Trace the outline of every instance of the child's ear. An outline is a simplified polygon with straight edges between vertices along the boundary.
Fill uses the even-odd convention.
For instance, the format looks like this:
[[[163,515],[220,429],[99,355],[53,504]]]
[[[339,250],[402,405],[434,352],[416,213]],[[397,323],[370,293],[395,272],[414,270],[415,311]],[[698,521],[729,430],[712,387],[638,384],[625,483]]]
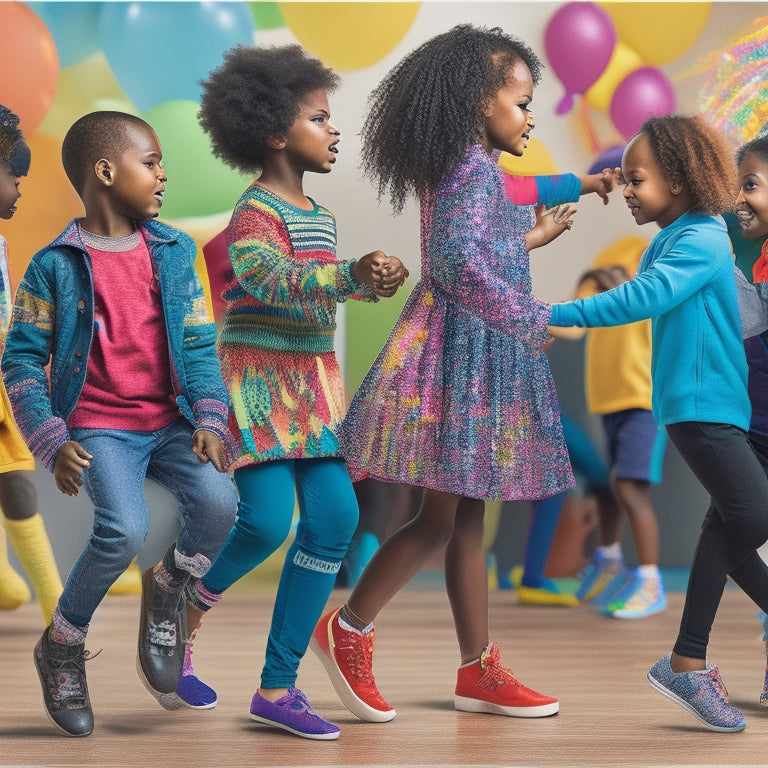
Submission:
[[[106,159],[102,158],[97,161],[94,167],[95,174],[99,181],[100,181],[107,186],[111,186],[113,182],[113,168],[110,162]]]
[[[682,179],[677,175],[673,175],[670,179],[670,190],[673,195],[679,195],[683,190],[685,186]]]
[[[286,144],[286,138],[279,136],[269,136],[266,141],[266,145],[271,149],[276,150],[281,150],[285,148]]]

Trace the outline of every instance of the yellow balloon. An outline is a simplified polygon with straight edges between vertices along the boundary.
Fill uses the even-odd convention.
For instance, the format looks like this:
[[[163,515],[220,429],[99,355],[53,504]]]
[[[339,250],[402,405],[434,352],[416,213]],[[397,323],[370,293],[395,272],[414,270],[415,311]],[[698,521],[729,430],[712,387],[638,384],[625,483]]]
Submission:
[[[421,4],[417,2],[362,2],[340,3],[310,2],[280,2],[279,6],[285,22],[302,45],[329,66],[340,70],[354,70],[368,67],[383,58],[398,44],[412,24]]]
[[[619,41],[636,51],[647,65],[664,65],[682,56],[700,37],[710,17],[712,2],[604,2],[600,4],[613,20]]]
[[[531,138],[523,155],[520,157],[504,152],[500,154],[498,165],[509,174],[522,176],[531,175],[545,175],[558,173],[554,160],[544,144],[535,138]]]
[[[608,112],[613,94],[616,88],[628,74],[644,65],[642,58],[632,49],[623,43],[619,41],[614,48],[611,58],[606,68],[598,79],[585,93],[585,98],[589,106],[601,111]]]
[[[126,95],[112,73],[103,51],[98,52],[72,66],[60,70],[58,86],[53,104],[39,128],[39,132],[50,136],[63,138],[72,124],[82,116],[96,110],[109,109],[138,114],[137,109]]]

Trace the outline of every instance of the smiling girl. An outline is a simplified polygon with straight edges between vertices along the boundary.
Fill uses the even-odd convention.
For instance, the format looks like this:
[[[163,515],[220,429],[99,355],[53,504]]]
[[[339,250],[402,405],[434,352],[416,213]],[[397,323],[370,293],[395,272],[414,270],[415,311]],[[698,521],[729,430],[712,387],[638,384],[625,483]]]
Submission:
[[[651,117],[625,148],[622,164],[626,185],[623,196],[638,225],[655,221],[661,228],[641,259],[636,278],[595,297],[552,306],[552,325],[592,327],[623,324],[652,317],[653,413],[711,498],[693,559],[680,630],[672,651],[657,662],[647,674],[652,687],[685,708],[711,730],[726,732],[741,731],[746,724],[743,714],[731,705],[717,667],[707,663],[708,638],[729,575],[762,610],[768,610],[768,568],[756,550],[768,539],[768,517],[764,512],[768,489],[768,459],[754,449],[747,434],[751,412],[731,246],[721,213],[734,207],[735,169],[726,141],[700,118],[680,116]]]

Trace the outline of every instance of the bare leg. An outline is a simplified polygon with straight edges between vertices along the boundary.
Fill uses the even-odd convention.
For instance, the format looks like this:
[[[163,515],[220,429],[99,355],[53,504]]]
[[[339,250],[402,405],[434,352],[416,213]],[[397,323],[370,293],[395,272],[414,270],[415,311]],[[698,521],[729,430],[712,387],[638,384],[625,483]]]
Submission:
[[[445,570],[447,592],[452,608],[462,663],[476,660],[489,642],[488,617],[488,589],[483,540],[484,518],[484,501],[462,498],[459,502],[452,535],[446,551]]]
[[[650,499],[650,493],[651,483],[644,481],[625,479],[615,479],[615,491],[617,499],[628,516],[637,550],[639,565],[658,565],[660,545],[658,521]]]
[[[420,569],[427,561],[447,544],[453,534],[457,508],[461,497],[430,490],[425,490],[421,507],[415,518],[397,530],[382,544],[366,567],[347,601],[347,607],[354,615],[365,623],[373,622],[380,611]],[[483,560],[483,574],[485,569]]]

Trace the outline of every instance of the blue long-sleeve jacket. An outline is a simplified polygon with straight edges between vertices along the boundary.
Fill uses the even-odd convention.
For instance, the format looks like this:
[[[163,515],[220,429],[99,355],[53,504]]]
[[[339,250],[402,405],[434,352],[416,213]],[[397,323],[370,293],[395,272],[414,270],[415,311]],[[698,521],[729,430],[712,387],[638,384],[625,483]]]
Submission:
[[[32,453],[52,471],[58,451],[69,438],[66,420],[76,405],[84,384],[94,327],[94,291],[90,261],[75,219],[54,241],[34,255],[17,290],[11,327],[2,359],[2,373],[17,424]],[[217,328],[207,313],[203,289],[194,266],[198,249],[191,237],[160,221],[144,220],[139,225],[150,252],[160,291],[167,334],[172,381],[180,411],[198,429],[210,429],[227,444],[230,438],[227,430],[228,400],[216,351]],[[50,384],[46,368],[50,362]]]
[[[742,339],[734,273],[733,254],[723,218],[688,212],[656,234],[643,256],[635,278],[609,291],[586,299],[552,305],[551,325],[589,327],[619,325],[652,317],[652,353],[653,411],[659,424],[693,421],[728,423],[748,430],[751,408],[747,392],[747,367]]]

